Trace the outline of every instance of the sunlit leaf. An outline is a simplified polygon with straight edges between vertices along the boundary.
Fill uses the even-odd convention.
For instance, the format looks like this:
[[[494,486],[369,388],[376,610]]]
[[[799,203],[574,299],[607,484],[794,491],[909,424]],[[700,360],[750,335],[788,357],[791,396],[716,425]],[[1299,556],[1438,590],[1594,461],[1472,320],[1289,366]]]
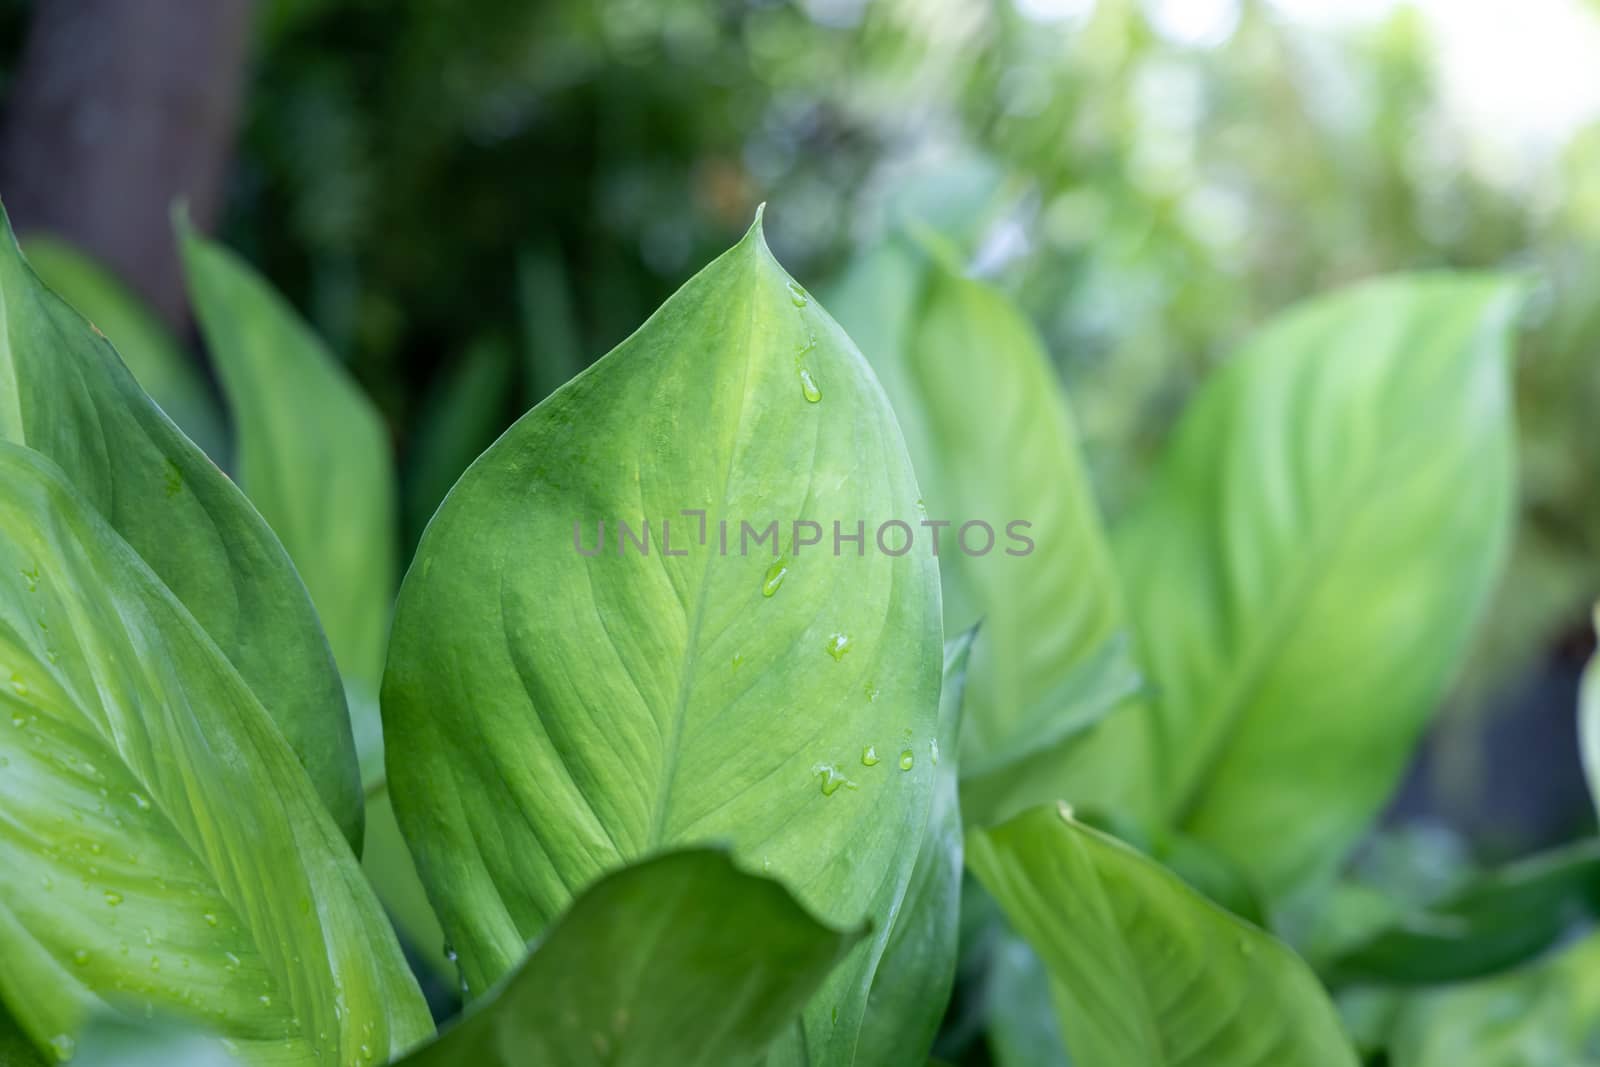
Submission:
[[[431,524],[401,590],[382,695],[389,778],[398,818],[474,996],[505,974],[582,888],[609,871],[667,846],[729,841],[742,862],[784,880],[810,909],[837,924],[871,919],[874,933],[823,986],[785,1054],[832,1066],[851,1062],[870,983],[919,851],[934,789],[941,641],[935,560],[918,552],[896,556],[847,543],[834,555],[833,521],[845,534],[915,512],[917,490],[899,434],[879,386],[843,332],[772,259],[757,228],[670,299],[635,335],[520,420],[462,477]],[[771,524],[780,542],[739,545],[742,523]],[[815,522],[827,541],[796,549],[793,522]],[[650,523],[648,555],[617,534],[625,521],[636,539]],[[683,509],[705,509],[705,541]]]
[[[273,717],[349,840],[360,841],[360,781],[339,679],[309,599],[281,544],[240,492],[141,391],[108,342],[77,313],[39,283],[18,252],[7,223],[0,219],[0,397],[0,439],[26,446],[55,460],[72,484],[160,578],[216,644]]]
[[[399,948],[352,855],[276,725],[220,650],[155,574],[68,482],[58,466],[33,451],[0,442],[0,808],[0,997],[39,1048],[68,1047],[84,1018],[104,1002],[195,1021],[229,1038],[245,1062],[369,1063],[410,1046],[431,1031],[431,1022]]]
[[[1353,1067],[1357,1062],[1330,1002],[1307,966],[1279,941],[1206,900],[1168,871],[1127,846],[1049,807],[1031,810],[998,827],[969,834],[967,859],[979,878],[1000,903],[1012,925],[1045,963],[1068,1051],[1077,1067]]]
[[[1501,280],[1439,275],[1380,280],[1311,302],[1267,327],[1208,382],[1184,415],[1150,491],[1119,533],[1118,547],[1143,661],[1151,675],[1167,811],[1187,832],[1227,853],[1277,895],[1331,869],[1368,824],[1398,780],[1413,744],[1441,699],[1504,556],[1513,499],[1507,341],[1515,291]]]
[[[1105,731],[1118,734],[1115,778],[1095,780],[1078,773],[1073,746],[1136,689],[1138,679],[1129,652],[1117,579],[1079,450],[1073,421],[1044,349],[1024,317],[997,291],[954,270],[929,234],[918,240],[901,233],[855,265],[838,287],[840,315],[881,378],[906,436],[928,511],[922,536],[938,536],[947,633],[984,621],[974,650],[963,731],[964,808],[968,821],[990,822],[1042,801],[1068,796],[1076,802],[1138,802],[1145,756],[1138,717]]]

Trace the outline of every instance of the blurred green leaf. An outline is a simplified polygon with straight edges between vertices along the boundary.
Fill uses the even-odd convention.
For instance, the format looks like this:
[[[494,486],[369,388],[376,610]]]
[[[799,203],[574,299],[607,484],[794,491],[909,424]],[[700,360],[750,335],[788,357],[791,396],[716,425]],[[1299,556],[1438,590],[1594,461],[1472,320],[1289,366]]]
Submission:
[[[1507,353],[1514,289],[1499,279],[1418,275],[1370,283],[1310,302],[1267,327],[1212,379],[1188,409],[1147,496],[1118,532],[1119,554],[1143,658],[1156,691],[1155,730],[1161,738],[1167,811],[1185,832],[1227,854],[1276,896],[1329,871],[1368,825],[1394,785],[1458,662],[1504,556],[1513,496]]]
[[[825,985],[784,1043],[787,1055],[830,1066],[850,1062],[873,975],[921,847],[938,771],[933,762],[942,656],[935,561],[929,556],[793,548],[790,519],[843,523],[914,512],[916,484],[893,418],[865,363],[843,332],[771,257],[757,223],[741,243],[703,269],[623,344],[523,417],[466,473],[429,526],[400,593],[382,700],[394,810],[475,997],[506,973],[581,888],[612,869],[668,846],[729,841],[743,860],[786,881],[816,913],[848,923],[868,916],[877,928]],[[739,551],[740,524],[771,521],[778,539]],[[617,523],[628,522],[636,537],[650,520],[650,554],[620,546]],[[718,551],[720,521],[729,522],[729,550]],[[603,521],[607,545],[596,547],[595,523]],[[703,544],[698,520],[689,509],[706,509]]]
[[[345,841],[270,716],[189,612],[68,481],[60,467],[33,450],[0,442],[0,660],[9,678],[0,702],[13,727],[0,732],[0,795],[10,832],[0,836],[0,997],[40,1048],[69,1049],[81,1024],[99,1005],[126,1000],[216,1027],[252,1062],[295,1060],[348,1064],[364,1048],[376,1056],[401,1051],[431,1032],[431,1021],[403,956]]]
[[[988,1017],[987,1043],[997,1067],[1071,1067],[1072,1061],[1067,1051],[1051,997],[1051,981],[1043,963],[1027,942],[1013,934],[1006,933],[995,946],[984,994]]]
[[[283,539],[318,608],[343,676],[364,786],[374,817],[386,823],[364,843],[363,863],[375,887],[414,948],[442,975],[451,973],[442,936],[393,819],[386,797],[381,719],[377,698],[395,586],[395,477],[388,433],[376,409],[321,341],[264,279],[228,250],[184,228],[182,246],[193,299],[238,426],[238,482]]]
[[[527,407],[535,405],[577,374],[586,364],[570,291],[561,260],[552,247],[523,251],[518,260],[518,307],[521,318],[524,359],[524,399]]]
[[[1008,920],[1044,960],[1066,1043],[1077,1067],[1211,1067],[1225,1062],[1230,1067],[1353,1067],[1357,1062],[1330,1002],[1307,966],[1282,943],[1203,898],[1168,871],[1122,843],[1076,822],[1066,811],[1041,806],[998,827],[971,833],[967,844],[969,865],[1005,910]]]
[[[1071,746],[1138,686],[1125,638],[1120,591],[1086,473],[1081,465],[1073,422],[1042,347],[1025,319],[996,291],[951,269],[940,252],[900,234],[855,265],[838,286],[840,317],[874,365],[906,437],[931,521],[949,525],[917,533],[921,537],[939,536],[946,629],[953,632],[983,619],[983,630],[974,650],[962,747],[965,818],[980,823],[993,821],[1042,800],[1101,801],[1074,772]],[[1141,746],[1131,737],[1122,748],[1114,787],[1119,800],[1140,791]],[[960,551],[955,541],[970,536],[983,553]]]
[[[404,497],[408,542],[414,544],[448,492],[475,458],[483,452],[510,423],[507,399],[511,394],[515,367],[510,353],[496,340],[484,340],[469,346],[460,361],[441,374],[441,380],[430,392],[409,447]]]
[[[752,1062],[790,1025],[813,993],[865,931],[833,929],[815,920],[779,883],[739,871],[726,853],[689,849],[646,859],[601,878],[579,894],[522,961],[434,1042],[400,1061],[402,1067],[521,1067],[526,1064],[559,1064],[563,1067],[718,1067]]]
[[[359,773],[339,680],[311,603],[281,544],[242,494],[142,392],[109,343],[33,276],[4,221],[0,239],[0,437],[44,454],[59,464],[72,484],[160,578],[217,645],[276,722],[348,839],[359,843],[362,817]]]
[[[239,1061],[229,1054],[221,1042],[198,1032],[171,1023],[135,1022],[103,1015],[90,1021],[78,1043],[72,1062],[75,1067],[238,1067]]]
[[[275,290],[240,258],[181,223],[181,243],[191,296],[237,426],[237,481],[283,542],[311,594],[347,685],[375,695],[382,668],[389,614],[395,586],[395,484],[390,438],[377,411],[329,350]],[[381,763],[362,766],[368,788],[382,777]]]
[[[1393,1025],[1388,1056],[1391,1067],[1596,1067],[1600,1059],[1600,936],[1591,935],[1558,955],[1525,968],[1487,980],[1443,987],[1404,1000]]]
[[[1481,878],[1422,911],[1406,914],[1358,941],[1318,968],[1331,983],[1440,984],[1481,977],[1514,966],[1541,952],[1600,905],[1600,840],[1590,839],[1517,862]]]
[[[925,834],[902,905],[891,921],[888,940],[873,981],[854,1062],[882,1067],[924,1064],[949,1002],[956,970],[961,904],[963,834],[958,792],[959,766],[957,750],[964,695],[966,669],[977,632],[974,628],[945,643],[937,745],[932,755],[937,767],[933,801]]]
[[[25,241],[24,253],[38,277],[99,329],[114,347],[143,390],[203,452],[219,464],[227,462],[227,438],[216,403],[198,366],[168,329],[110,270],[66,242],[38,235]]]

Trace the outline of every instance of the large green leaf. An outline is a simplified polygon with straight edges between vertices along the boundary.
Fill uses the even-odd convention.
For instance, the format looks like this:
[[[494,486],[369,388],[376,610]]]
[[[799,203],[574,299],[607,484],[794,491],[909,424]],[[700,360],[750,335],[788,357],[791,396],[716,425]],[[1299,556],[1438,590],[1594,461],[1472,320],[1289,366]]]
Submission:
[[[308,596],[280,543],[239,491],[142,392],[109,343],[31,273],[0,214],[0,439],[29,447],[54,459],[77,489],[146,562],[221,649],[277,723],[348,838],[359,841],[361,821],[360,785],[351,733],[335,668]]]
[[[36,236],[28,239],[24,248],[30,265],[46,284],[86,317],[109,339],[141,387],[205,453],[220,462],[225,455],[226,437],[216,403],[198,367],[164,324],[109,270],[69,244],[53,238]]]
[[[1119,841],[1078,823],[1064,810],[1040,806],[994,829],[973,832],[967,842],[969,865],[1005,911],[1010,924],[1036,949],[1048,969],[1063,1033],[1076,1067],[1353,1067],[1356,1061],[1333,1008],[1308,967],[1278,940],[1207,901],[1170,872]]]
[[[726,1067],[752,1063],[791,1021],[863,932],[833,930],[813,918],[776,882],[739,871],[725,853],[688,849],[664,854],[607,875],[583,891],[520,965],[435,1042],[403,1060],[403,1067],[519,1067],[529,1063],[566,1067]]]
[[[1186,413],[1148,495],[1119,532],[1118,548],[1144,660],[1159,698],[1154,704],[1169,814],[1195,836],[1228,853],[1277,895],[1333,867],[1386,799],[1452,673],[1504,555],[1512,498],[1512,438],[1507,379],[1507,335],[1514,290],[1501,280],[1439,274],[1371,282],[1303,306],[1266,328],[1209,381]]]
[[[247,1062],[373,1063],[414,1043],[431,1029],[426,1009],[394,938],[350,851],[275,724],[222,652],[139,556],[106,524],[52,461],[30,450],[0,442],[0,680],[0,840],[0,997],[41,1049],[70,1043],[81,1020],[103,1001],[191,1019],[222,1032]]]
[[[1444,987],[1405,1000],[1391,1028],[1388,1063],[1395,1067],[1600,1067],[1600,935],[1591,935],[1558,955],[1531,966],[1487,980]]]
[[[901,233],[854,266],[839,287],[840,320],[860,343],[883,382],[905,434],[932,522],[950,522],[939,534],[946,632],[957,632],[983,619],[983,632],[974,650],[963,731],[963,777],[977,783],[963,797],[968,819],[988,823],[1043,800],[1069,795],[1076,802],[1136,803],[1145,764],[1139,717],[1101,732],[1095,763],[1117,762],[1118,774],[1098,779],[1079,774],[1073,751],[1082,734],[1131,693],[1137,678],[1125,639],[1120,591],[1065,399],[1041,344],[1024,317],[997,291],[950,268],[930,235],[918,240]],[[992,550],[981,525],[965,533],[973,554],[961,549],[962,528],[967,523],[986,523],[996,538]]]
[[[505,973],[581,888],[608,871],[663,847],[712,840],[730,841],[742,860],[782,878],[811,909],[837,923],[870,918],[875,929],[807,1009],[801,1041],[811,1063],[850,1063],[870,982],[922,840],[934,786],[941,645],[936,564],[926,554],[832,553],[831,531],[915,515],[918,492],[895,423],[876,381],[844,333],[772,260],[757,224],[741,243],[698,274],[630,338],[519,421],[462,478],[431,523],[400,593],[382,697],[389,775],[397,816],[474,995]],[[738,545],[742,524],[772,524],[781,543]],[[828,541],[795,550],[793,521],[816,522]],[[650,521],[650,554],[617,544],[619,521],[638,535]],[[705,509],[705,544],[697,520],[682,509]],[[728,553],[719,551],[721,521],[728,522]],[[607,544],[593,553],[601,521]]]
[[[236,468],[238,482],[282,540],[311,593],[345,682],[374,695],[380,678],[396,576],[395,546],[396,512],[392,447],[380,414],[314,332],[264,279],[232,252],[182,226],[181,243],[189,287],[200,324],[232,410],[237,431]],[[381,773],[381,760],[376,768],[363,767],[364,778]]]
[[[927,827],[902,906],[893,918],[885,951],[872,985],[866,1015],[857,1050],[857,1061],[877,1067],[924,1064],[950,999],[957,964],[963,855],[963,834],[958,792],[959,764],[957,753],[967,667],[977,630],[973,628],[945,643],[937,747],[929,754],[937,766],[935,790]]]

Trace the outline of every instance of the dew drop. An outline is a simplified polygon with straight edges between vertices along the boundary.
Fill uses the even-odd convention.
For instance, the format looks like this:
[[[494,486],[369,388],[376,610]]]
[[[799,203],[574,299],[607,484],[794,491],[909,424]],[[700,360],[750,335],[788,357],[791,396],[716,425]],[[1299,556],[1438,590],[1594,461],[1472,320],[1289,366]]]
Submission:
[[[731,663],[733,671],[737,671],[743,666],[744,658],[742,653],[735,653],[732,658]]]
[[[788,561],[784,558],[779,558],[767,570],[762,587],[763,596],[770,598],[776,593],[781,586],[788,572]]]
[[[10,719],[14,727],[20,728],[26,724],[26,718],[21,712],[14,712]]]
[[[794,306],[805,307],[808,303],[808,299],[807,295],[799,285],[792,281],[786,283]]]
[[[124,898],[121,894],[113,891],[107,891],[105,894],[105,899],[108,905],[114,907],[119,905],[123,902]]]
[[[874,745],[867,745],[862,752],[861,759],[862,764],[869,767],[877,765],[880,761]]]
[[[443,951],[446,958],[452,965],[458,962],[458,955],[452,944],[447,941],[443,947]]]
[[[906,749],[901,754],[899,760],[899,766],[902,771],[910,771],[914,765],[914,752],[910,749]]]
[[[863,692],[869,703],[876,701],[880,691],[877,687],[870,682],[863,685]]]
[[[263,994],[258,997],[258,1002],[264,1007],[270,1008],[273,1002],[271,996],[267,994]]]
[[[28,687],[19,672],[13,672],[10,679],[11,686],[18,695],[26,695],[28,692]]]
[[[89,845],[89,851],[95,855],[101,855],[104,851],[104,847],[102,843],[98,841],[92,841]]]
[[[50,1039],[49,1043],[56,1058],[60,1061],[65,1062],[73,1056],[76,1047],[74,1038],[66,1034],[60,1034]]]
[[[153,972],[159,972],[161,969],[161,965],[159,957],[152,955],[150,962],[150,970]]]
[[[241,968],[241,959],[231,952],[225,952],[225,969],[229,972],[236,972]]]
[[[90,958],[90,953],[85,949],[78,949],[73,954],[73,960],[76,965],[83,966],[89,962]]]
[[[837,662],[841,660],[850,647],[850,638],[844,633],[834,633],[829,638],[825,646],[827,653]]]
[[[848,780],[833,764],[818,764],[813,769],[813,773],[819,777],[821,791],[824,796],[832,796],[842,787],[854,788],[856,784]]]
[[[213,928],[219,926],[219,919],[216,914],[207,912],[202,916],[207,925]]]
[[[940,758],[939,747],[937,739],[932,739],[929,744],[931,765],[937,766]]]
[[[140,793],[134,792],[128,795],[137,809],[141,811],[149,811],[151,807],[151,801]]]
[[[822,394],[820,388],[810,371],[802,367],[798,372],[803,395],[808,402],[813,403],[821,402]]]
[[[1241,955],[1248,958],[1255,954],[1255,947],[1252,943],[1245,939],[1241,938],[1237,943],[1237,948]]]

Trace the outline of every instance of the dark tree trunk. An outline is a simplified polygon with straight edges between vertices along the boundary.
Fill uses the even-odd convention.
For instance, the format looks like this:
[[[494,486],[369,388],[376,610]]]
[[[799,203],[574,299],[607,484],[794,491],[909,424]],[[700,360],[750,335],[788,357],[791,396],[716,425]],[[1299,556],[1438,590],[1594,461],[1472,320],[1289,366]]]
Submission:
[[[252,0],[41,0],[6,100],[0,135],[0,193],[18,231],[47,231],[65,238],[109,265],[176,328],[186,321],[186,301],[170,223],[170,206],[185,197],[195,223],[203,229],[214,223],[232,143],[249,44]]]

